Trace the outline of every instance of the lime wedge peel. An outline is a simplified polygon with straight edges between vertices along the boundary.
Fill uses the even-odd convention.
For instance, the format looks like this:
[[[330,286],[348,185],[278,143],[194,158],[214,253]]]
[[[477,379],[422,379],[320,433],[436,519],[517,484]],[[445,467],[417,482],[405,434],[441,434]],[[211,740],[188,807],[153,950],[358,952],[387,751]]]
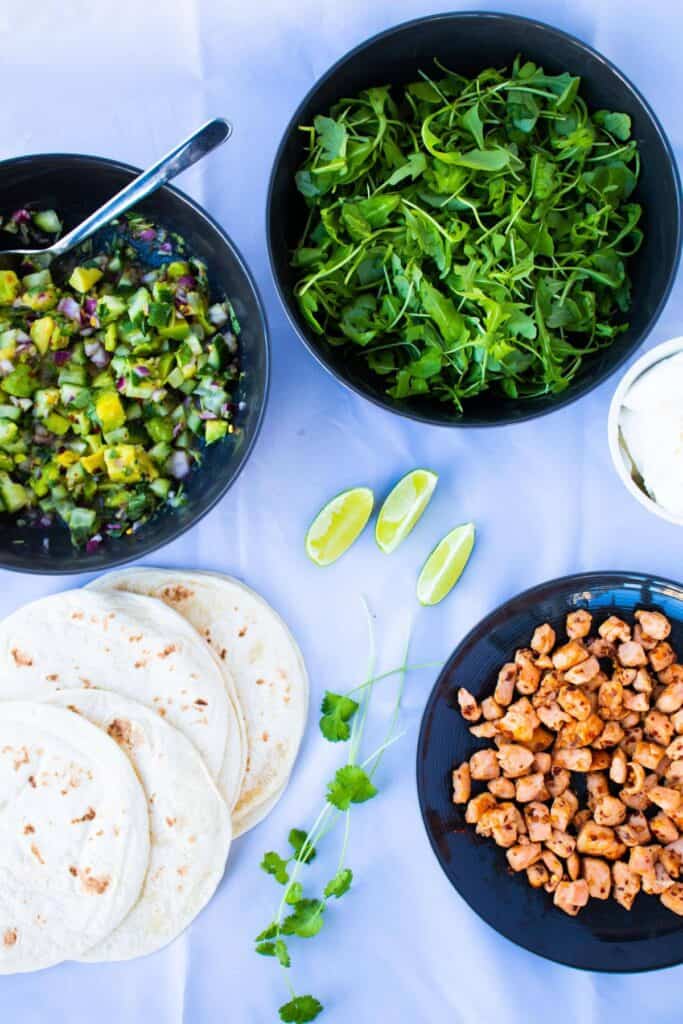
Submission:
[[[374,507],[374,496],[371,489],[364,487],[356,487],[340,493],[325,505],[314,519],[306,534],[305,543],[306,552],[311,560],[318,566],[327,566],[336,561],[354,542],[366,526]]]
[[[444,599],[458,581],[470,557],[475,541],[475,528],[472,522],[457,527],[447,534],[437,545],[427,559],[418,578],[417,589],[418,600],[424,605],[435,605]]]
[[[430,500],[438,481],[438,475],[430,470],[422,469],[415,469],[403,476],[392,489],[382,505],[376,524],[375,539],[380,549],[386,554],[392,553],[412,530],[422,515]]]

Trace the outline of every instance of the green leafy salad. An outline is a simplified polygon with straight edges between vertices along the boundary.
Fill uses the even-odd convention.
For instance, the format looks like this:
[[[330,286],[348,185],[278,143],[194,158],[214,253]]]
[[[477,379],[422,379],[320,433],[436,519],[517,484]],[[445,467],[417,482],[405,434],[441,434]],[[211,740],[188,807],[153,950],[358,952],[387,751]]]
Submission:
[[[299,276],[295,290],[300,309],[311,328],[331,345],[345,345],[349,359],[361,360],[394,400],[428,394],[461,410],[466,400],[492,387],[512,399],[562,392],[576,376],[586,355],[612,343],[628,326],[624,318],[631,303],[627,261],[642,243],[641,206],[629,200],[639,179],[639,155],[628,114],[589,109],[580,94],[580,79],[567,73],[552,75],[518,57],[510,70],[487,69],[470,79],[437,65],[436,75],[398,88],[369,88],[354,98],[342,99],[304,131],[308,136],[308,155],[295,180],[310,208],[306,229],[292,259]]]
[[[202,449],[234,432],[233,392],[239,376],[238,343],[239,325],[229,300],[211,303],[205,264],[186,253],[183,241],[134,213],[114,225],[108,240],[95,253],[88,242],[78,250],[75,261],[59,260],[51,270],[25,264],[16,270],[0,270],[0,509],[24,523],[47,527],[57,520],[67,524],[73,543],[94,552],[106,538],[132,533],[163,504],[176,506],[184,502],[183,481],[201,458]],[[29,243],[44,243],[43,234],[56,235],[62,228],[55,212],[18,210],[2,225]]]

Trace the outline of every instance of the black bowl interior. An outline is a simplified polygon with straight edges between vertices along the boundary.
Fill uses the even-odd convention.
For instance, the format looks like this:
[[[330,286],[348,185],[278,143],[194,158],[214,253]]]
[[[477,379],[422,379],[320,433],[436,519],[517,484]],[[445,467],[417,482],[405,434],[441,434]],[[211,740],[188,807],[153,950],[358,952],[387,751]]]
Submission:
[[[269,197],[268,223],[271,264],[280,295],[292,322],[311,351],[331,372],[355,390],[383,406],[418,419],[441,424],[488,425],[518,421],[553,410],[578,398],[613,372],[644,339],[660,313],[672,285],[680,250],[680,186],[672,150],[654,114],[635,88],[607,60],[577,39],[541,23],[509,15],[480,13],[459,13],[434,16],[398,26],[370,40],[343,57],[310,91],[290,122],[275,160]],[[334,348],[319,339],[306,324],[292,295],[296,277],[290,265],[290,255],[301,235],[308,209],[295,187],[294,176],[305,156],[305,136],[296,126],[310,125],[316,115],[327,112],[334,101],[374,85],[406,83],[417,78],[418,69],[431,71],[434,57],[461,74],[475,74],[489,66],[509,66],[518,52],[552,72],[567,71],[582,78],[582,94],[593,109],[606,108],[629,113],[642,158],[642,175],[634,198],[644,205],[645,244],[629,265],[633,284],[633,303],[629,315],[630,327],[612,346],[588,358],[570,387],[560,395],[515,401],[496,394],[484,394],[468,401],[463,417],[446,405],[424,397],[396,401],[389,399],[361,361],[351,363],[346,348]]]
[[[264,410],[268,387],[269,365],[266,322],[256,288],[239,254],[221,228],[199,207],[179,191],[165,186],[136,207],[167,229],[179,233],[187,243],[189,251],[207,263],[212,294],[231,298],[241,325],[241,355],[243,374],[235,400],[245,405],[237,412],[235,433],[223,442],[207,447],[202,465],[187,478],[187,503],[179,510],[163,509],[133,535],[107,541],[93,555],[73,548],[66,529],[58,524],[48,530],[20,527],[5,515],[0,515],[0,565],[8,569],[42,573],[95,572],[145,555],[176,538],[206,513],[221,497],[238,474],[256,438]],[[57,210],[69,230],[120,189],[138,172],[132,167],[96,157],[60,154],[23,157],[0,164],[0,211],[5,215],[27,203]],[[16,245],[16,237],[0,231],[0,249]]]
[[[424,823],[435,854],[452,884],[473,910],[502,935],[537,954],[577,968],[607,971],[649,970],[683,962],[683,921],[665,908],[656,896],[639,895],[630,913],[611,899],[604,902],[594,900],[574,919],[553,907],[549,894],[529,888],[525,876],[509,872],[503,849],[475,835],[473,827],[465,824],[463,809],[451,804],[451,769],[488,743],[473,739],[457,708],[456,691],[463,684],[479,698],[492,693],[499,667],[521,646],[527,646],[536,625],[548,621],[563,638],[566,613],[585,606],[601,620],[613,613],[630,618],[637,607],[660,610],[672,620],[672,644],[679,653],[683,650],[683,588],[678,584],[637,574],[608,572],[571,576],[540,585],[508,601],[478,624],[459,645],[442,671],[429,698],[423,718],[417,752],[417,785]]]

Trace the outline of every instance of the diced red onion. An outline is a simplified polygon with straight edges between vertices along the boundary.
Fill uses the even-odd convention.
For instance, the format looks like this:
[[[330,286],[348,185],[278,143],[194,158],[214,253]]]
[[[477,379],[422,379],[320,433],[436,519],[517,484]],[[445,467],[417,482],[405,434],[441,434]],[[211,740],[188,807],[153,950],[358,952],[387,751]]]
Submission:
[[[30,223],[31,219],[29,211],[23,208],[13,212],[11,216],[11,220],[15,223]]]
[[[125,377],[121,377],[117,379],[116,383],[116,387],[118,391],[120,391],[124,390],[126,384]]]
[[[212,412],[203,410],[198,413],[199,418],[202,420],[215,420],[218,418],[216,414]]]
[[[52,525],[53,520],[51,515],[45,513],[40,516],[39,523],[40,527],[46,528]]]
[[[108,363],[110,358],[108,353],[104,349],[101,343],[97,341],[87,341],[84,346],[85,354],[97,368],[104,368]]]
[[[152,392],[150,397],[153,402],[158,402],[162,401],[166,394],[165,389],[161,388],[157,388]]]
[[[71,357],[71,352],[67,350],[59,350],[54,352],[53,357],[54,363],[58,366],[64,366],[68,362]]]
[[[228,315],[223,306],[217,303],[210,307],[208,311],[208,319],[213,325],[219,327],[224,325],[228,320]]]
[[[12,373],[14,369],[14,364],[8,359],[0,359],[0,376],[5,377]]]
[[[150,376],[150,369],[142,365],[134,367],[134,372],[140,377],[145,378]]]
[[[196,279],[191,275],[181,275],[177,280],[178,287],[185,288],[194,289],[196,285]]]
[[[88,540],[86,546],[86,554],[92,554],[96,552],[102,544],[103,540],[102,536],[98,533]]]
[[[139,232],[137,236],[140,240],[145,241],[151,241],[155,240],[156,236],[156,230],[152,228],[146,228]]]
[[[81,315],[81,311],[80,307],[71,296],[64,296],[59,302],[57,306],[57,310],[69,318],[80,323]]]
[[[84,304],[84,308],[85,312],[88,316],[92,316],[96,312],[97,306],[97,300],[93,298],[86,298]]]
[[[190,459],[186,452],[182,451],[174,451],[170,457],[167,464],[168,470],[173,477],[177,479],[184,479],[190,471]]]
[[[172,247],[170,241],[164,241],[159,247],[159,251],[163,253],[167,254],[172,252]]]
[[[142,279],[143,283],[147,285],[152,284],[156,281],[158,275],[156,270],[152,270],[143,275]]]
[[[30,343],[31,339],[29,335],[23,331],[19,329],[16,334],[16,339],[17,343]]]

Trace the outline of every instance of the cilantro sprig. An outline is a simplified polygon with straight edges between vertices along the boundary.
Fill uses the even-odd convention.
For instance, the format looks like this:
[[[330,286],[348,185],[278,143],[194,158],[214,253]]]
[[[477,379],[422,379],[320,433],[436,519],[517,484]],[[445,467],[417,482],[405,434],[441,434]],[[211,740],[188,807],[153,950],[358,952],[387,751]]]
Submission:
[[[255,949],[258,954],[276,959],[287,975],[291,998],[279,1008],[280,1021],[300,1024],[315,1020],[323,1010],[322,1004],[311,995],[297,995],[288,980],[292,960],[288,943],[293,938],[312,939],[323,929],[329,902],[339,900],[350,891],[353,881],[353,871],[346,864],[351,808],[374,798],[378,792],[373,780],[385,750],[400,738],[397,727],[405,677],[408,671],[436,663],[411,666],[407,663],[408,650],[400,668],[375,676],[375,647],[373,623],[368,607],[364,604],[367,616],[370,648],[367,676],[363,683],[344,694],[326,691],[321,706],[320,732],[329,742],[349,741],[346,759],[327,784],[326,800],[308,832],[298,828],[291,829],[287,838],[292,853],[285,857],[274,851],[267,852],[261,862],[262,869],[284,888],[274,920],[257,936]],[[359,763],[359,753],[373,689],[377,681],[399,674],[399,684],[384,742],[371,754]],[[329,833],[343,815],[344,821],[343,841],[335,872],[325,885],[320,896],[308,895],[300,878],[303,868],[317,857],[319,842]]]
[[[340,101],[306,128],[310,147],[295,180],[310,209],[306,231],[291,260],[298,278],[294,291],[304,319],[327,344],[344,347],[347,359],[395,399],[428,394],[461,410],[472,397],[490,388],[508,397],[534,397],[564,391],[580,371],[585,356],[609,345],[626,329],[631,293],[627,262],[642,244],[641,207],[631,199],[639,177],[639,154],[628,114],[589,108],[580,93],[580,79],[569,74],[547,74],[542,68],[517,56],[511,69],[487,69],[470,79],[436,64],[436,74],[397,88],[375,87]],[[344,739],[347,709],[329,704],[326,727]]]

